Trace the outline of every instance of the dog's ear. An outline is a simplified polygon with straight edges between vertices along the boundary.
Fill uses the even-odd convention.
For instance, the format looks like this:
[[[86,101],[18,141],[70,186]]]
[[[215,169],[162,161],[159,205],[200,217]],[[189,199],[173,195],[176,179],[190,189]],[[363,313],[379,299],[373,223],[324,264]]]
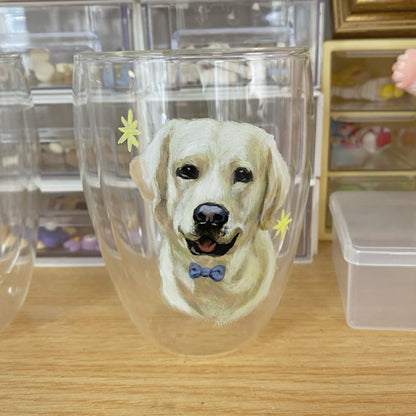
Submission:
[[[269,149],[267,158],[266,173],[267,182],[265,196],[263,203],[263,208],[260,220],[260,228],[264,230],[268,230],[275,215],[284,202],[288,193],[290,185],[290,176],[288,167],[282,156],[278,150],[272,136],[268,136],[272,138],[267,141]]]
[[[165,198],[166,192],[167,174],[168,176],[167,168],[169,151],[168,151],[170,139],[174,125],[174,119],[163,125],[158,131],[153,139],[144,151],[133,159],[129,166],[130,176],[138,187],[143,198],[153,202],[155,210]]]

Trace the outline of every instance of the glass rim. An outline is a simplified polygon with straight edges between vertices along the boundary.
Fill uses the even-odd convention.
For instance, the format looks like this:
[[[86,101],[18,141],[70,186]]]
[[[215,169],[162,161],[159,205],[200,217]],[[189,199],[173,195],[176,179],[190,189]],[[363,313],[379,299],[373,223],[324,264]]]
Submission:
[[[155,60],[175,60],[181,58],[185,60],[195,59],[199,60],[210,59],[224,59],[228,60],[247,59],[253,59],[288,58],[303,59],[305,60],[309,58],[309,49],[305,47],[270,47],[242,48],[206,48],[184,49],[143,50],[127,51],[101,52],[95,52],[89,51],[77,53],[74,57],[74,61],[93,62],[124,63],[144,60],[148,59]]]

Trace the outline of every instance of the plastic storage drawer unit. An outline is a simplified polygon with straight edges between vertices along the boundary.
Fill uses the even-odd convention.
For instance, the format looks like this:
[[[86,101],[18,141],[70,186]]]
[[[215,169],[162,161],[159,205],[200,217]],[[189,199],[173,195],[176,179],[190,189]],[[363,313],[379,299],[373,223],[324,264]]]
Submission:
[[[416,330],[416,192],[352,191],[332,193],[330,200],[330,208],[333,218],[333,259],[345,311],[347,323],[354,328],[410,330]]]

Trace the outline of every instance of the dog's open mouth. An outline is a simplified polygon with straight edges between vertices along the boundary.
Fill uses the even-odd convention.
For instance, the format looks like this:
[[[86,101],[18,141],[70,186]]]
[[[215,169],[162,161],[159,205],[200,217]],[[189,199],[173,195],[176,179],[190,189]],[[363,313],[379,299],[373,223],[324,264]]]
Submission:
[[[186,239],[190,252],[195,255],[207,255],[215,257],[224,255],[233,247],[237,238],[239,234],[236,234],[230,243],[222,244],[218,243],[209,236],[204,235],[199,239],[194,241]]]

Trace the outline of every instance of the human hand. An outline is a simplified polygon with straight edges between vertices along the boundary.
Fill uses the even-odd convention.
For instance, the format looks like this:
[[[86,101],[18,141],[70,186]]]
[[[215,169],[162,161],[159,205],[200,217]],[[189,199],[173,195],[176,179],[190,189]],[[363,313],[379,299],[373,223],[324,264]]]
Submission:
[[[411,94],[416,95],[416,49],[407,49],[404,54],[398,56],[396,61],[392,67],[393,75],[392,73],[392,78],[395,83],[396,87],[402,89],[407,92]]]

